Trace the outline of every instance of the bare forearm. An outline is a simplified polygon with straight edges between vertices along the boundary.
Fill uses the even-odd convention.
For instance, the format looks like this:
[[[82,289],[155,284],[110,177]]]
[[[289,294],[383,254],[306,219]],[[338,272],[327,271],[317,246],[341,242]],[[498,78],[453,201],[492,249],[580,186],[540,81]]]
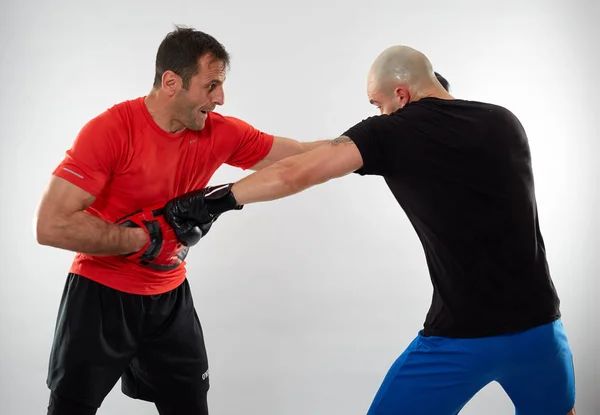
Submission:
[[[102,256],[107,255],[120,255],[138,251],[146,244],[146,232],[139,228],[128,228],[112,224],[87,213],[80,211],[66,217],[53,219],[51,223],[41,227],[38,221],[38,240],[40,244],[86,254]]]
[[[300,142],[292,139],[281,137],[277,137],[273,148],[268,156],[250,168],[251,170],[258,171],[262,170],[285,158],[291,157],[306,153],[321,146],[326,143],[330,143],[332,140],[322,140],[311,142]]]
[[[319,145],[313,150],[281,160],[267,168],[252,174],[234,184],[230,189],[238,205],[242,205],[278,199],[301,192],[313,186],[324,183],[334,178],[341,177],[354,172],[363,165],[362,157],[356,146],[349,137],[343,136],[333,140],[327,140],[322,143],[330,143],[330,145]]]
[[[308,142],[302,142],[301,144],[305,152],[308,151],[312,150],[322,145],[327,143],[331,143],[332,140],[318,140],[320,141]]]
[[[233,185],[231,190],[238,204],[242,205],[259,202],[274,200],[295,194],[301,192],[304,188],[298,185],[296,181],[286,173],[288,170],[285,161],[280,161],[269,168],[261,171],[260,174],[252,174],[240,180]]]

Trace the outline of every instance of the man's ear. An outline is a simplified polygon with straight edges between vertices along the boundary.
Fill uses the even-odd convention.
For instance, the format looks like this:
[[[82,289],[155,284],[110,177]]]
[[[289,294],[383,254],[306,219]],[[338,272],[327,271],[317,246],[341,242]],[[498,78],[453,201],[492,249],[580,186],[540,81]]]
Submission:
[[[409,90],[404,86],[397,86],[394,92],[395,98],[398,104],[399,108],[402,108],[410,102],[411,98]]]
[[[162,89],[170,96],[175,95],[181,86],[182,80],[177,74],[172,71],[164,71],[162,78]]]

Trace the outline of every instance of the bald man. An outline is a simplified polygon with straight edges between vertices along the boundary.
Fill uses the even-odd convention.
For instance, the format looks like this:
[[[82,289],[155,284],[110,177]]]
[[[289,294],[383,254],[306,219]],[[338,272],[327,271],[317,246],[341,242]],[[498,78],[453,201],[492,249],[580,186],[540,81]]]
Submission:
[[[286,197],[318,184],[353,173],[383,177],[398,203],[412,223],[423,245],[433,287],[433,299],[422,329],[391,367],[369,409],[368,415],[395,415],[399,414],[456,415],[470,399],[487,384],[497,380],[515,405],[517,415],[574,415],[575,393],[572,356],[561,319],[560,302],[550,274],[538,218],[528,138],[519,120],[507,109],[493,104],[456,99],[442,86],[428,59],[420,52],[405,46],[394,46],[381,53],[370,68],[367,86],[369,100],[382,113],[357,123],[340,137],[305,154],[284,159],[238,182],[187,194],[166,204],[176,220],[192,220],[201,225],[228,210],[238,210],[247,204]],[[358,192],[355,203],[362,203]]]

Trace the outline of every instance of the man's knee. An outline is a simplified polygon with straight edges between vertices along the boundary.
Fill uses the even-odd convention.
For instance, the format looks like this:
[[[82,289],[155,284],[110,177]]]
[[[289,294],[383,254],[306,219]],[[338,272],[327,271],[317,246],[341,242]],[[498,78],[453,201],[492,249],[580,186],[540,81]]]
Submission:
[[[59,396],[55,393],[51,391],[47,415],[95,415],[97,411],[97,408],[90,406],[64,398]]]
[[[574,408],[567,414],[565,415],[576,415],[576,409]]]

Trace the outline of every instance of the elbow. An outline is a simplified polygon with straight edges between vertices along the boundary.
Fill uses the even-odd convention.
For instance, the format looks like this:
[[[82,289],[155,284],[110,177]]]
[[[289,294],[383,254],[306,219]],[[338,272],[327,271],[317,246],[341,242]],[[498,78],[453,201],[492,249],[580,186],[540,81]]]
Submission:
[[[37,216],[35,220],[34,229],[34,234],[36,242],[40,245],[47,246],[54,246],[56,238],[56,228],[53,221]]]
[[[40,245],[46,246],[51,244],[51,232],[47,223],[43,221],[36,217],[34,228],[34,234],[36,242]]]

